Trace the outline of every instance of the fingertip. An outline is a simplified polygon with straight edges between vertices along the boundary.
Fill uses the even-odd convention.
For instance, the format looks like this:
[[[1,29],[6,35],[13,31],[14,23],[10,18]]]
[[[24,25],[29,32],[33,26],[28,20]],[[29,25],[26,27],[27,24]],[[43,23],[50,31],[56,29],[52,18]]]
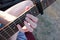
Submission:
[[[17,27],[21,27],[18,23],[17,26]]]
[[[28,17],[32,14],[28,14],[26,16]]]
[[[24,33],[24,32],[19,24],[17,24],[17,27],[19,31]]]
[[[33,32],[33,29],[29,26],[31,25],[27,25],[29,24],[25,21],[24,22],[25,26],[27,27],[30,32]]]
[[[24,24],[26,24],[26,21],[24,21]]]
[[[27,20],[27,17],[24,19]]]

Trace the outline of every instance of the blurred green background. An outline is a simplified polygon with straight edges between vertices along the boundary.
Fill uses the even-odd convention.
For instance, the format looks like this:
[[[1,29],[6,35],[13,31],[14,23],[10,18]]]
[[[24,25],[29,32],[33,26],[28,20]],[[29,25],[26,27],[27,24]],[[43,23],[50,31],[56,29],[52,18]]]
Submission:
[[[44,14],[42,16],[40,15],[36,16],[39,18],[38,24],[38,27],[35,29],[33,33],[36,39],[37,40],[60,40],[60,0],[56,0],[56,2],[55,2],[47,8],[44,10]]]

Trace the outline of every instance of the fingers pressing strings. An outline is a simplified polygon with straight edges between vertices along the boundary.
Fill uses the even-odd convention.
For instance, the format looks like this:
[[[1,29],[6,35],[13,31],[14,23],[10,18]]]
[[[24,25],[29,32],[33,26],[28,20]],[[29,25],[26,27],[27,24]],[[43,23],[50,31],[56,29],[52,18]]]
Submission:
[[[36,28],[37,26],[37,24],[38,18],[33,16],[34,15],[29,14],[25,15],[28,16],[24,19],[29,23],[30,23],[30,25],[32,28]]]
[[[33,32],[33,28],[29,27],[31,26],[29,25],[28,24],[25,20],[24,23],[27,28],[30,32]]]
[[[27,28],[30,32],[33,32],[33,29],[37,27],[37,24],[38,18],[34,17],[33,15],[27,14],[25,20],[27,21],[24,21],[24,23]]]
[[[25,18],[28,23],[28,26],[29,24],[32,28],[36,28],[37,26],[37,24],[27,17]]]
[[[33,21],[33,22],[37,22],[38,20],[38,18],[30,14],[25,15]]]
[[[32,32],[33,32],[33,29],[37,27],[37,24],[38,18],[34,17],[33,15],[27,14],[24,22],[25,26],[26,27],[20,28],[22,27],[18,24],[17,26],[19,30],[19,31],[24,32],[26,30]]]

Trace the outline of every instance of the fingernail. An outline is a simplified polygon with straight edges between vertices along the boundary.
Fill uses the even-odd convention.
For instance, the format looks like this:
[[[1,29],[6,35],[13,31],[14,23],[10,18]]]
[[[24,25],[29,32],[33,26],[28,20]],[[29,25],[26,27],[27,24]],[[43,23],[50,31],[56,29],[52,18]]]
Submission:
[[[26,21],[24,21],[24,24],[26,24]]]
[[[29,14],[25,15],[27,16],[31,15]]]
[[[26,16],[25,21],[27,18]]]
[[[16,25],[19,26],[19,24]]]

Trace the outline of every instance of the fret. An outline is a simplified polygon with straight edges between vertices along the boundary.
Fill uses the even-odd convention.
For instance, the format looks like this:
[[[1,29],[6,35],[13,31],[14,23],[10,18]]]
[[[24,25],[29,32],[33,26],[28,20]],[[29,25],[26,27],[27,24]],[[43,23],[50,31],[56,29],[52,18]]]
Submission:
[[[25,19],[26,15],[27,14],[31,14],[35,16],[39,14],[38,10],[37,9],[35,5],[33,8],[32,8],[24,14],[15,20],[11,25],[11,27],[15,32],[18,30],[17,27],[14,27],[14,30],[13,27],[13,26],[17,26],[15,25],[20,24],[22,28],[24,25],[24,23],[23,23]]]
[[[9,38],[10,37],[9,33],[5,30],[7,29],[8,31],[8,28],[4,29],[4,31],[7,35],[8,33]]]
[[[4,36],[0,34],[0,40],[7,40]]]
[[[9,26],[8,26],[3,30],[6,31],[8,34],[9,38],[15,33],[11,30]],[[8,39],[8,38],[7,37],[7,39]]]
[[[11,32],[15,33],[13,29],[9,26],[8,27],[13,31]]]
[[[23,16],[22,16],[18,18],[13,22],[17,25],[18,24],[20,24],[21,27],[23,27]]]
[[[18,30],[18,29],[16,25],[16,23],[12,22],[13,23],[9,24],[9,27],[14,31],[12,31],[14,35]]]
[[[38,14],[40,14],[38,11],[38,10],[36,6],[35,6],[25,13],[26,13],[19,17],[19,18],[17,18],[17,20],[15,20],[15,23],[20,24],[22,27],[24,26],[24,23],[23,23],[25,19],[26,16],[26,14],[32,14],[32,15],[37,16]],[[16,22],[17,21],[17,22]]]
[[[36,15],[40,14],[36,6],[34,7],[30,10],[29,9],[30,14],[35,15],[33,16],[38,16]]]
[[[1,34],[0,37],[2,34],[3,38],[5,38],[6,39],[10,37],[11,36],[7,36],[9,35],[3,30],[1,30],[0,33]]]

